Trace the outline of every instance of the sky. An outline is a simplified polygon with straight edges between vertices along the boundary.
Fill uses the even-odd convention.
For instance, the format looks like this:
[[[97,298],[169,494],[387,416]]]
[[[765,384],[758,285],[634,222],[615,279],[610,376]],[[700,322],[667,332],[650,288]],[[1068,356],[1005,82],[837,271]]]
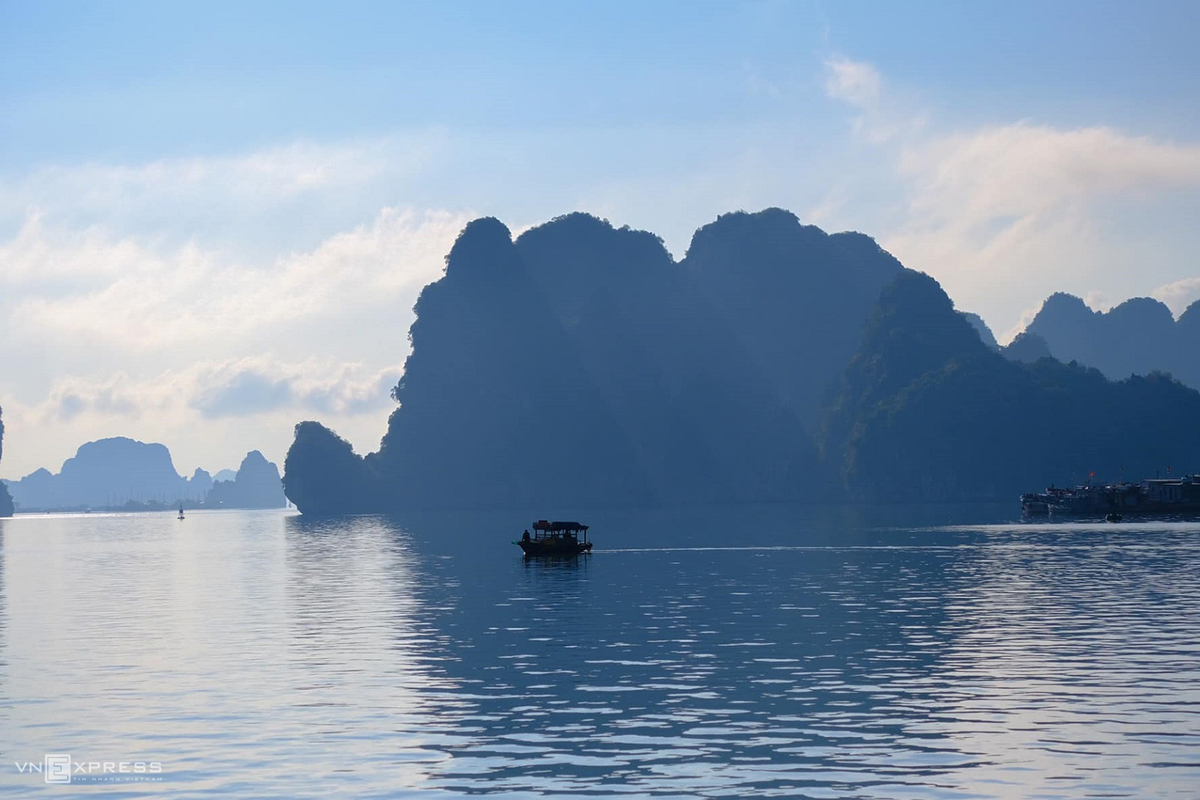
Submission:
[[[117,434],[168,445],[178,471],[234,469],[250,448],[281,464],[297,421],[318,418],[365,452],[377,449],[407,352],[413,305],[422,286],[438,278],[456,233],[475,216],[495,215],[516,232],[577,209],[660,235],[676,259],[684,256],[693,231],[725,212],[780,206],[825,229],[867,232],[905,264],[936,277],[962,310],[980,313],[1003,343],[1019,332],[1051,292],[1067,290],[1101,310],[1134,296],[1157,296],[1177,314],[1200,296],[1200,103],[1200,53],[1194,45],[1200,4],[1075,2],[934,3],[769,2],[59,3],[0,2],[0,401],[7,430],[0,476],[14,479],[43,466],[55,471],[83,442]]]

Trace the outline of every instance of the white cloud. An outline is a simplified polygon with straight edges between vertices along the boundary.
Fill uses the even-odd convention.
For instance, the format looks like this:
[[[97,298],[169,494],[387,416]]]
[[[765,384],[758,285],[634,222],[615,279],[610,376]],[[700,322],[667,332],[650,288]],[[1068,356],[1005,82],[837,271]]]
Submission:
[[[1044,301],[1040,301],[1035,305],[1023,310],[1017,318],[1017,323],[1001,333],[994,332],[998,343],[1004,346],[1008,345],[1031,324],[1033,320],[1041,309]]]
[[[1007,330],[1031,305],[1057,290],[1095,298],[1120,298],[1147,294],[1166,277],[1169,264],[1191,257],[1195,246],[1184,238],[1194,229],[1179,213],[1181,195],[1200,195],[1200,142],[1173,142],[1133,135],[1105,125],[1065,128],[1027,122],[987,125],[949,133],[933,131],[916,105],[895,96],[872,65],[837,57],[826,62],[827,93],[857,110],[856,130],[873,151],[888,154],[904,197],[888,225],[876,232],[882,244],[907,265],[933,274],[961,307],[982,314],[996,330]],[[1157,229],[1152,234],[1125,221],[1139,213],[1154,220]],[[1178,304],[1191,288],[1186,280],[1167,292]]]
[[[1200,190],[1200,145],[1181,145],[1128,136],[1107,128],[1064,130],[1021,123],[943,137],[905,148],[898,158],[899,173],[912,186],[907,218],[884,238],[884,244],[906,263],[931,272],[960,303],[969,307],[990,305],[992,312],[1012,315],[1036,297],[1062,290],[1096,298],[1120,298],[1145,293],[1151,288],[1137,283],[1160,243],[1131,239],[1111,230],[1102,213],[1105,204],[1129,207],[1163,198],[1176,189]]]
[[[139,353],[200,346],[213,341],[243,341],[288,323],[355,319],[367,309],[398,304],[403,311],[410,307],[420,288],[441,274],[444,257],[467,215],[384,208],[371,223],[332,236],[312,251],[283,256],[265,264],[244,263],[191,243],[165,253],[133,238],[114,239],[95,229],[80,233],[67,229],[48,229],[39,217],[32,217],[14,240],[0,246],[0,288],[11,317],[14,337],[19,332],[44,342],[85,343]]]
[[[106,436],[125,435],[166,444],[182,463],[214,469],[238,462],[248,449],[261,449],[274,460],[282,459],[291,438],[292,426],[302,419],[319,418],[353,438],[362,450],[374,449],[394,402],[389,396],[402,371],[399,364],[377,368],[320,357],[289,363],[266,355],[221,361],[205,361],[137,378],[123,371],[99,377],[73,376],[58,378],[43,398],[29,404],[4,397],[6,436],[4,475],[17,478],[40,466],[55,468],[81,443]],[[221,430],[237,431],[235,436],[212,435]],[[187,432],[201,430],[209,435],[194,437]]]
[[[863,110],[873,110],[878,106],[882,87],[882,77],[874,66],[865,62],[854,61],[840,56],[833,56],[824,62],[826,73],[826,92],[832,98],[844,101]]]
[[[88,164],[44,168],[15,181],[0,181],[0,362],[0,398],[8,425],[3,474],[11,476],[58,464],[84,441],[117,434],[162,442],[194,465],[235,466],[250,447],[282,457],[296,421],[315,417],[333,424],[362,449],[375,449],[391,402],[388,395],[405,357],[413,304],[421,288],[442,274],[445,255],[471,214],[374,202],[405,185],[406,176],[421,169],[438,142],[436,136],[336,146],[297,145],[232,157],[163,160],[133,167]]]
[[[341,201],[378,181],[401,182],[420,173],[438,158],[446,144],[444,133],[435,130],[406,136],[333,144],[299,142],[236,155],[166,158],[132,166],[97,163],[48,165],[32,171],[19,180],[0,182],[0,218],[22,218],[33,210],[44,210],[65,218],[109,221],[170,211],[161,218],[182,217],[193,223],[197,215],[217,218],[247,213],[257,216],[308,195],[322,202]]]
[[[296,363],[279,361],[266,355],[218,362],[197,362],[186,367],[136,379],[121,371],[101,378],[74,376],[57,379],[44,401],[29,409],[48,424],[86,412],[97,416],[138,418],[147,414],[169,413],[176,415],[198,414],[206,417],[251,416],[266,411],[285,409],[298,413],[322,412],[342,416],[374,412],[391,406],[390,391],[402,374],[399,365],[373,371],[360,363],[343,363],[316,358]]]
[[[1087,203],[1101,196],[1127,193],[1150,194],[1160,190],[1200,185],[1200,144],[1182,145],[1126,135],[1109,128],[1099,127],[1069,130],[1019,123],[937,138],[903,151],[899,165],[900,174],[913,182],[915,193],[912,205],[917,221],[929,224],[954,224],[960,228],[977,228],[1055,210],[1068,203]]]
[[[346,416],[374,412],[391,407],[390,391],[399,380],[402,370],[397,366],[369,372],[362,364],[311,359],[299,364],[286,364],[263,358],[252,358],[231,362],[199,366],[186,373],[190,388],[188,405],[206,417],[252,415],[264,411],[288,408],[300,412]]]
[[[856,136],[874,145],[907,139],[920,134],[926,124],[924,116],[915,112],[915,101],[894,90],[888,90],[879,71],[870,63],[852,60],[841,56],[834,56],[824,60],[826,96],[855,108],[860,114],[853,121],[852,130]]]
[[[1165,303],[1177,316],[1181,314],[1192,304],[1200,300],[1200,277],[1179,280],[1162,286],[1152,292],[1151,296]]]
[[[1081,298],[1088,307],[1094,311],[1106,312],[1112,309],[1117,303],[1112,300],[1105,292],[1093,290],[1087,293]]]

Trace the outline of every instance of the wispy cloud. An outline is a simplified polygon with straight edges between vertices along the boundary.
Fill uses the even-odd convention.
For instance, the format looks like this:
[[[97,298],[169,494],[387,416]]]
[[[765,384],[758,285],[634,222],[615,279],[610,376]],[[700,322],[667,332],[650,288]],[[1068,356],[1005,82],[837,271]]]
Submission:
[[[86,412],[95,416],[137,418],[147,415],[166,413],[177,416],[228,417],[253,416],[267,411],[288,410],[299,414],[326,413],[342,417],[374,412],[391,407],[390,391],[402,374],[399,366],[372,371],[360,363],[341,363],[315,357],[302,362],[283,362],[265,355],[219,362],[201,362],[137,379],[122,371],[100,378],[73,376],[58,379],[42,401],[26,409],[47,424],[69,419]]]
[[[943,226],[952,222],[961,229],[995,225],[996,221],[1045,213],[1071,203],[1090,202],[1104,196],[1129,192],[1152,193],[1160,190],[1200,185],[1200,144],[1182,145],[1133,136],[1105,127],[1065,130],[1023,123],[987,127],[968,133],[936,138],[903,152],[899,166],[901,174],[911,179],[916,189],[912,206],[918,219]]]
[[[76,375],[59,377],[42,397],[28,403],[4,396],[5,418],[8,423],[4,475],[16,478],[38,466],[54,467],[85,441],[119,434],[166,443],[185,463],[213,468],[236,463],[250,447],[261,449],[273,459],[281,459],[289,443],[292,426],[301,419],[319,418],[352,437],[363,450],[375,448],[388,411],[395,406],[389,392],[402,374],[399,362],[382,368],[315,357],[296,363],[264,355],[223,361],[203,361],[153,374],[133,375],[121,370],[104,376]],[[189,436],[190,430],[205,430],[206,436]],[[36,446],[36,460],[29,459]]]
[[[879,103],[882,86],[882,76],[874,66],[866,62],[856,61],[840,56],[832,56],[825,61],[826,77],[825,89],[829,96],[835,99],[842,100],[858,108],[869,111],[876,109]]]
[[[46,165],[15,180],[0,181],[0,219],[19,219],[38,209],[65,221],[84,220],[119,228],[119,221],[153,218],[167,224],[172,216],[184,221],[189,229],[204,219],[230,221],[241,215],[261,216],[279,208],[293,210],[302,198],[319,203],[341,202],[383,180],[396,187],[422,172],[442,156],[447,140],[442,132],[433,130],[409,135],[332,144],[295,142],[240,154],[167,158],[131,165],[94,162]]]
[[[1151,296],[1165,303],[1177,316],[1182,313],[1195,302],[1200,301],[1200,277],[1179,280],[1160,287],[1150,294]]]
[[[927,123],[924,116],[916,112],[914,102],[896,92],[889,92],[882,75],[872,64],[839,56],[832,56],[824,61],[826,95],[855,109],[859,115],[853,119],[853,134],[875,145],[881,145],[910,137],[919,133]]]
[[[213,365],[202,365],[184,374],[189,386],[188,405],[206,417],[241,416],[287,408],[304,413],[328,414],[341,417],[378,411],[391,406],[390,391],[399,379],[402,371],[397,367],[368,372],[361,364],[340,364],[314,359],[298,364],[286,364],[262,358],[253,358]]]
[[[895,102],[882,75],[869,64],[839,57],[826,61],[827,93],[855,110],[855,129],[864,144],[888,154],[904,200],[891,225],[878,233],[882,243],[909,266],[932,273],[964,309],[984,311],[1004,329],[1019,317],[1025,319],[1032,300],[1061,289],[1096,298],[1149,293],[1154,284],[1138,288],[1135,276],[1145,273],[1145,260],[1159,258],[1161,242],[1124,238],[1110,222],[1117,209],[1147,207],[1162,211],[1163,224],[1169,224],[1171,200],[1180,192],[1200,192],[1200,142],[1172,142],[1130,134],[1106,125],[1066,128],[1024,121],[945,132],[930,128],[927,115],[914,104]],[[1177,305],[1193,286],[1186,279],[1160,290]]]
[[[421,287],[441,274],[444,257],[467,215],[386,208],[372,222],[332,236],[312,251],[287,255],[264,263],[247,263],[191,243],[165,251],[133,238],[113,239],[96,229],[80,232],[62,228],[48,228],[38,216],[30,219],[14,240],[0,246],[0,285],[13,327],[13,334],[78,346],[80,342],[144,353],[257,337],[267,330],[302,320],[351,321],[368,309],[397,304],[406,311]]]
[[[326,146],[300,144],[230,157],[170,159],[135,166],[77,165],[46,167],[15,181],[0,180],[0,373],[7,377],[0,396],[9,424],[4,469],[6,474],[60,462],[82,442],[109,434],[160,440],[204,465],[239,458],[238,446],[258,447],[281,458],[295,421],[316,416],[336,424],[362,448],[375,447],[404,357],[413,304],[422,287],[442,274],[445,254],[471,213],[379,203],[428,161],[437,136]]]

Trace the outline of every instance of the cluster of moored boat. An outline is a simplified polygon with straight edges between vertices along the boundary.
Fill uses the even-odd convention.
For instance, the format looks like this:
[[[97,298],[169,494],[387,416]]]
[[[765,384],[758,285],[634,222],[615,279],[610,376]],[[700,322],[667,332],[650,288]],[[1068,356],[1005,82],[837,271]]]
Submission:
[[[1028,516],[1048,515],[1065,516],[1103,516],[1111,521],[1118,521],[1128,515],[1175,515],[1200,514],[1200,475],[1189,475],[1176,478],[1143,480],[1137,483],[1098,484],[1092,483],[1071,487],[1049,487],[1045,492],[1024,494],[1021,499],[1023,513]]]

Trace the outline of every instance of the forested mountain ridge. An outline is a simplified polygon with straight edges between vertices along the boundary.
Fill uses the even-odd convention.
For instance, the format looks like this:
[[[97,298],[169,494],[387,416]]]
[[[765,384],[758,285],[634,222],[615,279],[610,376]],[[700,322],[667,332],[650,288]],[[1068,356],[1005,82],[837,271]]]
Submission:
[[[885,290],[869,323],[862,347],[848,367],[840,396],[832,406],[825,430],[824,453],[836,464],[850,499],[863,501],[1000,500],[1056,482],[1083,481],[1092,473],[1103,479],[1140,479],[1173,464],[1180,471],[1200,466],[1200,394],[1160,372],[1113,382],[1094,369],[1045,358],[1029,364],[1010,361],[982,344],[933,278],[910,272]]]
[[[1143,297],[1129,299],[1106,312],[1094,311],[1080,298],[1064,293],[1056,293],[1048,298],[1025,331],[1044,340],[1052,356],[1065,363],[1075,361],[1098,369],[1111,379],[1119,379],[1156,372],[1166,372],[1191,387],[1200,389],[1200,301],[1195,302],[1176,320],[1166,305],[1155,299]]]

